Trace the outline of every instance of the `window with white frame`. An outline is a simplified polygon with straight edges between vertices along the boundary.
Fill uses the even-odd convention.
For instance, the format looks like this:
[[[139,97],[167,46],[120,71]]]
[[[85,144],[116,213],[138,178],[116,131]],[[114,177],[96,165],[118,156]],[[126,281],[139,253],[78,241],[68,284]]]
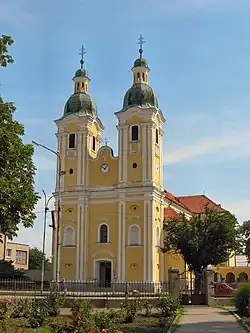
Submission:
[[[160,230],[158,226],[156,229],[156,246],[159,247],[160,245]]]
[[[108,226],[106,224],[102,224],[101,226],[100,224],[99,231],[99,242],[102,243],[107,243],[108,241]]]
[[[128,242],[129,240],[128,244],[131,246],[136,246],[140,245],[140,227],[137,225],[133,225],[129,227]]]
[[[16,264],[26,265],[27,263],[27,251],[20,250],[16,250]]]
[[[64,230],[64,237],[63,246],[67,247],[74,246],[74,231],[72,227],[66,227]]]
[[[133,125],[131,128],[131,141],[138,141],[139,139],[139,126],[137,125]]]
[[[12,249],[6,249],[6,257],[11,257],[12,255]]]

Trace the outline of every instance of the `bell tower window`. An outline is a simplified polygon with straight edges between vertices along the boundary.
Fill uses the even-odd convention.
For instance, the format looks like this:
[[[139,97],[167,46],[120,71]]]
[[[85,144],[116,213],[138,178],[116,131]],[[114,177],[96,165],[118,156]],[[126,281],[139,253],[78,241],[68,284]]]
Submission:
[[[69,134],[69,143],[68,147],[71,148],[75,148],[75,134]]]
[[[133,125],[131,128],[131,141],[138,141],[139,139],[139,126],[137,125]]]
[[[160,130],[156,129],[156,144],[159,144],[159,131]]]
[[[92,138],[92,150],[95,151],[96,151],[96,138],[94,135]]]
[[[145,73],[142,73],[142,78],[144,82],[145,80]]]

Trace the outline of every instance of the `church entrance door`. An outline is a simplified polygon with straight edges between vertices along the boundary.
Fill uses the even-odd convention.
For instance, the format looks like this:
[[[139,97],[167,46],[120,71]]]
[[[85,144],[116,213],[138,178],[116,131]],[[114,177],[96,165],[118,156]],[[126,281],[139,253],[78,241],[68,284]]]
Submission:
[[[99,280],[100,286],[105,287],[110,287],[111,285],[112,268],[112,264],[111,261],[102,260],[104,261],[99,261]]]

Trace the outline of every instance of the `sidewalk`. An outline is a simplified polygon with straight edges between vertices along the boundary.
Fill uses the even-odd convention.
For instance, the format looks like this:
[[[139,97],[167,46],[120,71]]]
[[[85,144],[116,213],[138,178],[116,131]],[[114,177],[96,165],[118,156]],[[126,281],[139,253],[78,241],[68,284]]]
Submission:
[[[179,325],[181,326],[177,328],[176,333],[226,333],[244,333],[246,332],[237,322],[234,316],[226,311],[216,308],[193,306],[185,306],[184,309],[184,314]]]

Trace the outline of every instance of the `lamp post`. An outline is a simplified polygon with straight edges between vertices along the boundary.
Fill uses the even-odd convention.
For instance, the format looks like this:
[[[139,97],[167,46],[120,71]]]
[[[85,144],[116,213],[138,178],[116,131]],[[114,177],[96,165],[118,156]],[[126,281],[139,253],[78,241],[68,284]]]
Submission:
[[[41,292],[43,292],[44,281],[45,263],[45,244],[46,236],[47,218],[47,213],[49,210],[49,203],[52,198],[54,198],[54,195],[53,195],[47,200],[46,192],[43,189],[42,191],[44,195],[44,219],[43,232],[43,236],[42,253],[43,253],[42,260],[41,278]]]
[[[33,140],[32,141],[33,144],[51,152],[57,156],[58,160],[58,185],[57,210],[57,225],[55,229],[56,233],[56,258],[55,262],[56,270],[56,282],[60,282],[60,272],[59,268],[60,268],[59,258],[60,238],[60,225],[61,205],[61,178],[65,173],[66,172],[62,171],[61,161],[61,157],[58,151],[56,151],[44,145]]]

